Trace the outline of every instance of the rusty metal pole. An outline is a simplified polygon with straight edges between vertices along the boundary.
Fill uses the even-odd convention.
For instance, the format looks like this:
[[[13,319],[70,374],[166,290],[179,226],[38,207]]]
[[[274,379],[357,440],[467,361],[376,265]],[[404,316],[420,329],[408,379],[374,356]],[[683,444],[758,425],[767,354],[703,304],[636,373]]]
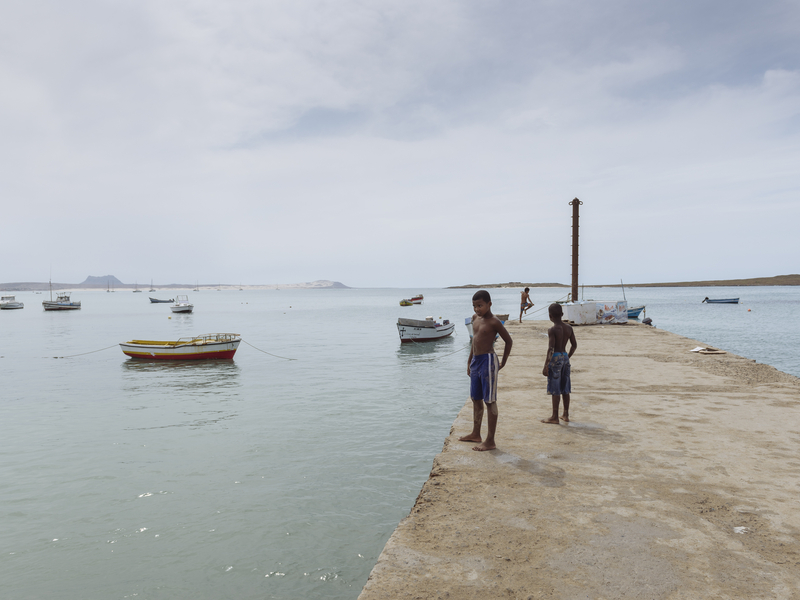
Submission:
[[[579,205],[584,204],[578,198],[574,198],[569,204],[573,206],[572,227],[572,299],[573,303],[578,301],[578,267],[579,263],[578,259],[579,255]]]

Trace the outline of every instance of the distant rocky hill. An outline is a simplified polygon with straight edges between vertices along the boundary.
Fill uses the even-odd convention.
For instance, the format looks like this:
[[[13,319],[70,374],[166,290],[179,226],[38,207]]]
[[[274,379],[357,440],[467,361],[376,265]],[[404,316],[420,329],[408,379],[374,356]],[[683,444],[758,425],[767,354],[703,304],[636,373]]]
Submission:
[[[89,276],[79,285],[82,287],[105,287],[109,285],[116,286],[123,286],[124,284],[113,275],[107,275],[103,276]]]
[[[800,274],[790,274],[777,276],[743,279],[697,281],[683,282],[651,283],[625,283],[625,288],[644,287],[714,287],[719,286],[723,287],[738,286],[795,286],[800,285]],[[481,285],[471,284],[459,286],[453,286],[445,289],[499,288],[550,287],[570,287],[569,285],[557,283],[532,283],[510,282],[508,283],[485,284]],[[582,284],[581,287],[591,288],[610,287],[619,287],[619,284]]]

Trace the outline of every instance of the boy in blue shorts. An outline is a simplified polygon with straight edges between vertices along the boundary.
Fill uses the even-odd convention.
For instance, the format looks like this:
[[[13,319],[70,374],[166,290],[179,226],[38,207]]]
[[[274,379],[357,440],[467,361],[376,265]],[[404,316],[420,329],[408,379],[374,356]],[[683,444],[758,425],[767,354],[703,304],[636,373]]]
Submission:
[[[470,397],[473,403],[474,425],[470,435],[460,437],[458,441],[477,442],[472,450],[483,451],[495,449],[495,435],[498,416],[497,403],[497,377],[500,369],[505,366],[512,347],[512,339],[500,320],[491,313],[491,299],[488,291],[480,290],[473,295],[473,306],[475,313],[472,318],[473,336],[468,362],[467,373],[470,378]],[[499,362],[494,350],[494,342],[498,334],[505,343],[503,358]],[[487,420],[488,428],[486,441],[481,438],[481,427],[485,403],[488,414]]]
[[[555,324],[548,331],[549,344],[548,351],[542,374],[548,378],[547,387],[547,393],[552,396],[552,416],[547,419],[542,419],[542,423],[559,424],[558,410],[561,398],[563,395],[564,409],[561,419],[569,423],[569,408],[571,387],[569,358],[573,355],[577,347],[573,328],[569,325],[562,322],[563,311],[561,305],[554,303],[549,306],[549,318]],[[567,341],[571,342],[569,353],[565,352]]]

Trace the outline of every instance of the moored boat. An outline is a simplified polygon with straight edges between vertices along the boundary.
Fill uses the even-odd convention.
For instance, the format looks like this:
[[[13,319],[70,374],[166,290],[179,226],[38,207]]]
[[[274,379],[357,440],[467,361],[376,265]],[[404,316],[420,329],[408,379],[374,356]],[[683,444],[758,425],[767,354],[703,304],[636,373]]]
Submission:
[[[433,317],[426,317],[426,320],[399,318],[397,324],[398,332],[402,343],[433,341],[447,337],[451,335],[455,328],[455,323],[452,323],[448,320],[443,320],[441,323],[434,321]]]
[[[241,341],[240,333],[214,333],[185,338],[173,341],[133,340],[120,344],[123,353],[132,358],[150,360],[194,360],[217,359],[232,359]]]
[[[700,303],[729,304],[739,304],[739,298],[717,299],[710,299],[707,297]]]
[[[150,302],[153,303],[172,303],[176,301],[173,299],[158,299],[151,297],[149,297]]]
[[[644,311],[645,307],[644,305],[641,306],[628,308],[627,310],[628,318],[639,318],[640,314]]]
[[[403,299],[399,302],[400,306],[411,306],[414,304],[408,299]]]
[[[409,299],[409,300],[412,304],[416,304],[421,305],[423,302],[424,297],[421,293],[417,295],[416,295]]]
[[[20,309],[24,308],[24,303],[16,300],[15,296],[4,296],[0,297],[0,309]]]
[[[52,285],[50,282],[50,300],[43,301],[42,304],[45,311],[68,310],[79,310],[81,307],[81,301],[72,301],[70,298],[70,293],[63,292],[59,294],[58,293],[55,302],[52,298]]]
[[[177,313],[189,313],[193,311],[193,304],[189,303],[187,295],[177,295],[175,304],[170,307],[171,311]]]

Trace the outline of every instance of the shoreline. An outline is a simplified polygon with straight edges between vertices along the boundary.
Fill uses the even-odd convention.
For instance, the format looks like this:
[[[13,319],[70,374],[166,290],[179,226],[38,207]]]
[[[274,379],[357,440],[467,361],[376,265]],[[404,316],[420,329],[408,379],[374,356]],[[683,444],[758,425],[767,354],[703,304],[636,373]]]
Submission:
[[[390,597],[449,598],[627,598],[762,597],[791,598],[800,586],[800,458],[800,378],[734,354],[698,355],[688,351],[705,343],[644,325],[576,327],[578,349],[573,359],[572,422],[568,425],[543,425],[538,420],[549,415],[550,402],[541,373],[549,321],[508,322],[515,343],[511,357],[499,380],[498,449],[480,454],[456,439],[471,429],[472,405],[467,398],[411,511],[391,535],[358,600]]]
[[[625,283],[624,288],[681,287],[761,287],[784,286],[800,286],[800,274],[742,279],[696,281],[686,282],[642,283]],[[555,288],[571,288],[569,284],[553,283],[535,283],[509,282],[507,283],[485,284],[469,284],[458,286],[451,286],[444,289],[519,288],[529,287],[534,288],[548,287]],[[621,288],[620,284],[581,284],[580,288]]]

